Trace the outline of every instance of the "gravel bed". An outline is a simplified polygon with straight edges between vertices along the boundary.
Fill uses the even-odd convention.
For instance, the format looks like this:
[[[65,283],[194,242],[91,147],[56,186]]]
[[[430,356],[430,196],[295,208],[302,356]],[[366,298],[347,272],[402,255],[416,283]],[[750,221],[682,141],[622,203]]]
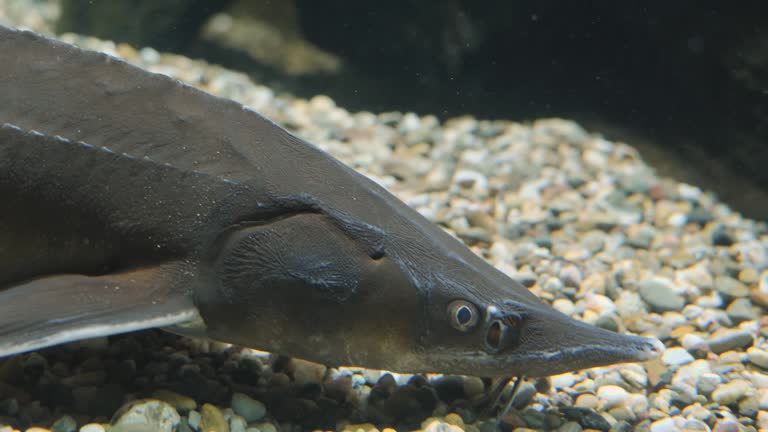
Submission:
[[[235,72],[187,58],[66,34],[62,39],[116,55],[147,69],[173,76],[214,94],[240,101],[322,148],[383,185],[562,312],[605,328],[658,337],[669,347],[662,358],[649,362],[591,369],[523,383],[510,412],[498,419],[480,417],[472,402],[481,396],[489,383],[475,377],[406,375],[359,369],[336,369],[223,344],[203,342],[151,331],[75,343],[0,361],[0,425],[0,432],[17,430],[69,432],[190,431],[291,431],[325,429],[355,431],[420,429],[433,432],[539,430],[583,431],[768,431],[768,237],[765,224],[743,218],[697,187],[658,177],[630,144],[612,142],[565,119],[544,119],[528,124],[461,117],[440,123],[436,117],[402,113],[348,112],[323,95],[307,101],[277,94]],[[3,12],[9,1],[0,0],[0,22],[15,22]]]

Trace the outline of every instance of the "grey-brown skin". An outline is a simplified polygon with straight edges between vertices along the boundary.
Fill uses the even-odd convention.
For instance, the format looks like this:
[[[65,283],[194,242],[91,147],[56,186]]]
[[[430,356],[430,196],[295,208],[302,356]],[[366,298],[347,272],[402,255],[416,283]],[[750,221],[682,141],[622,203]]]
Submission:
[[[664,349],[658,340],[608,332],[559,313],[375,183],[249,109],[109,57],[29,33],[0,27],[0,180],[0,199],[11,205],[0,212],[0,310],[0,354],[7,355],[96,334],[109,334],[155,326],[336,366],[348,365],[408,372],[431,372],[488,376],[544,376],[588,367],[653,358]],[[35,292],[54,300],[35,309]]]

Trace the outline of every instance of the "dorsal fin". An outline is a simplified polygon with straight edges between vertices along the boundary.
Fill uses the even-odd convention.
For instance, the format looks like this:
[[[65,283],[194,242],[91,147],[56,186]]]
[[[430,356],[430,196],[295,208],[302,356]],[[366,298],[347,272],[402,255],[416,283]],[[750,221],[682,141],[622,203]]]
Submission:
[[[236,181],[249,179],[263,162],[259,155],[275,150],[276,146],[298,146],[300,152],[307,152],[311,146],[290,138],[288,133],[260,115],[235,102],[215,97],[164,75],[151,73],[105,54],[83,50],[71,45],[33,33],[0,26],[0,123],[10,123],[27,130],[37,130],[48,135],[58,135],[74,141],[83,141],[99,147],[107,147],[116,153],[125,153],[171,164],[182,169],[199,171]]]

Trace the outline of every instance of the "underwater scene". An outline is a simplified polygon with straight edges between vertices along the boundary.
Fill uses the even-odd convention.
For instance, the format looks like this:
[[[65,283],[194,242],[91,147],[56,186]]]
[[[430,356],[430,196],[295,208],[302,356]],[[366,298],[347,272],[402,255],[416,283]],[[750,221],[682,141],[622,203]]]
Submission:
[[[716,1],[581,3],[528,1],[396,0],[385,2],[293,0],[0,0],[0,432],[395,432],[768,431],[768,7],[749,1],[738,8]]]

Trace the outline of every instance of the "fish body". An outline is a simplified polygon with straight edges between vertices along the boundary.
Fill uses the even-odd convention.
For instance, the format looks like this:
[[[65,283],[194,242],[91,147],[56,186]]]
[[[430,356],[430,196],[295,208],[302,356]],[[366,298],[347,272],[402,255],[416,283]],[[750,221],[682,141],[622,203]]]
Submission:
[[[407,372],[439,372],[482,376],[549,375],[582,368],[652,358],[664,349],[658,340],[604,331],[559,313],[374,182],[245,106],[207,94],[167,77],[150,73],[104,54],[84,50],[33,33],[0,27],[0,196],[4,209],[0,214],[0,355],[10,355],[79,339],[155,327],[312,360],[334,366],[350,365]]]

